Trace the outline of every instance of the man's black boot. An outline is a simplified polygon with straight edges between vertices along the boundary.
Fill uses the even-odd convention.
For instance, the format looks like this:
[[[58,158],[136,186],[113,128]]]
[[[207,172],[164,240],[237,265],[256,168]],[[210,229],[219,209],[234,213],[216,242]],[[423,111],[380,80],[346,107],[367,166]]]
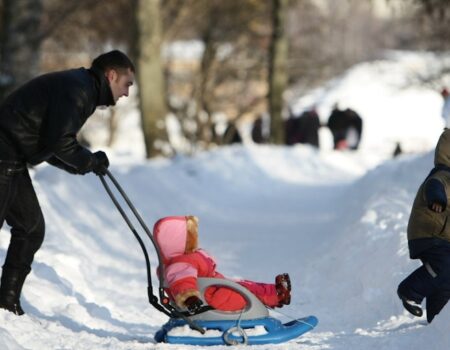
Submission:
[[[17,315],[23,315],[24,313],[20,303],[20,297],[22,288],[26,277],[29,271],[25,270],[4,267],[1,279],[0,292],[0,307],[9,311]]]

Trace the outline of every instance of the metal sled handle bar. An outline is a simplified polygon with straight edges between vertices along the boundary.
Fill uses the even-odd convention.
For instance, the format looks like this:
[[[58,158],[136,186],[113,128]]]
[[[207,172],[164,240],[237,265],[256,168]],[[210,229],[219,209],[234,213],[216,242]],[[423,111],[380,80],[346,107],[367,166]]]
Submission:
[[[168,312],[158,304],[156,298],[153,294],[152,290],[151,273],[150,262],[149,258],[148,253],[142,240],[135,228],[112,192],[109,186],[104,178],[104,176],[100,175],[100,179],[107,193],[129,227],[139,244],[143,252],[145,259],[146,263],[148,284],[149,284],[148,291],[148,295],[150,303],[159,309],[160,308],[163,310],[159,310],[165,313],[170,316]],[[109,177],[113,178],[111,173],[108,172]],[[118,188],[119,192],[124,190]]]
[[[121,195],[137,219],[139,223],[151,241],[155,248],[160,266],[159,269],[159,274],[160,280],[161,282],[164,275],[164,268],[162,262],[162,257],[160,252],[151,232],[136,209],[134,205],[133,205],[123,189],[109,170],[106,170],[106,173]],[[132,228],[131,221],[130,223],[127,217],[126,221],[128,225]],[[125,219],[125,214],[122,209],[121,213]],[[105,179],[100,175],[101,180]],[[119,204],[117,202],[116,206]]]
[[[150,304],[160,311],[164,313],[170,317],[175,316],[182,318],[194,329],[203,334],[206,333],[204,329],[193,322],[189,319],[181,312],[170,306],[171,312],[167,311],[164,307],[159,304],[158,300],[152,291],[151,272],[150,262],[148,253],[142,240],[135,228],[112,192],[103,175],[99,175],[100,179],[106,191],[129,227],[139,244],[144,254],[146,263],[148,284],[148,295]],[[155,247],[160,265],[159,273],[160,281],[162,281],[162,277],[164,273],[161,254],[154,240],[153,236],[145,223],[128,197],[125,192],[109,170],[106,170],[106,174],[110,179],[124,199]],[[163,296],[163,289],[160,285],[160,296]]]

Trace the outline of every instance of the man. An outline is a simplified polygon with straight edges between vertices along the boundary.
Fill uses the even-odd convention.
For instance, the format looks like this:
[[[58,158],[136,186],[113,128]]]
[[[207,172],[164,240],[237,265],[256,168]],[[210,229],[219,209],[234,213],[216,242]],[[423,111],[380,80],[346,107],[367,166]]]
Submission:
[[[94,60],[90,69],[81,68],[46,74],[31,80],[9,95],[0,106],[0,228],[5,220],[11,227],[11,238],[3,268],[0,286],[0,307],[19,315],[24,314],[20,301],[20,294],[26,277],[30,271],[34,255],[43,242],[45,227],[44,220],[27,168],[27,164],[35,165],[45,161],[72,174],[84,174],[92,172],[98,175],[104,175],[109,164],[106,154],[100,151],[92,153],[77,142],[76,135],[82,126],[98,106],[113,106],[121,96],[127,96],[134,79],[134,67],[128,56],[116,50],[101,55]]]
[[[450,193],[450,129],[445,129],[437,144],[435,152],[435,166],[420,187],[413,204],[407,229],[409,251],[411,259],[418,259],[422,260],[422,266],[414,271],[400,283],[397,292],[406,310],[418,317],[422,316],[423,312],[421,305],[422,301],[426,298],[427,321],[430,323],[446,304],[450,297],[450,224],[448,220],[450,213],[450,207],[448,200]]]

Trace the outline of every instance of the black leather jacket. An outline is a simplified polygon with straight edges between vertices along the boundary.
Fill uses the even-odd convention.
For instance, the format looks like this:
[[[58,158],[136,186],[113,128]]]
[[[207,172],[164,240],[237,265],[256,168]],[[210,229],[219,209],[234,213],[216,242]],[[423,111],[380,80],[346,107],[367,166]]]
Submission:
[[[0,137],[12,146],[18,159],[34,165],[47,161],[51,164],[72,172],[84,173],[91,170],[94,161],[92,153],[77,142],[76,135],[87,119],[95,110],[98,105],[115,105],[111,90],[104,74],[91,69],[78,68],[70,70],[46,74],[33,79],[10,94],[0,106]]]

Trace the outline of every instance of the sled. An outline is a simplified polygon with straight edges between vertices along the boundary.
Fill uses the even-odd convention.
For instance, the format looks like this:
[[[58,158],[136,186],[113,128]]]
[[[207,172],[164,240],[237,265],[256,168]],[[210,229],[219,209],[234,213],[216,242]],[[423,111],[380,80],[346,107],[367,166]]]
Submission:
[[[176,329],[182,329],[179,333],[185,333],[189,323],[181,319],[172,318],[155,334],[155,341],[173,344],[181,344],[207,346],[212,345],[232,345],[243,344],[254,345],[282,343],[294,339],[311,330],[317,325],[318,321],[316,317],[310,316],[284,323],[273,317],[270,317],[267,309],[255,295],[237,283],[225,279],[205,278],[198,278],[198,285],[200,293],[205,304],[204,294],[207,288],[211,286],[227,287],[240,293],[247,300],[246,309],[233,312],[229,311],[210,310],[188,318],[206,331],[204,335],[195,330],[190,330],[189,335],[177,334]]]
[[[198,286],[201,298],[205,305],[200,308],[196,314],[192,315],[173,304],[165,293],[164,285],[164,269],[160,250],[151,232],[117,181],[107,169],[106,173],[133,213],[155,248],[159,263],[158,275],[159,283],[159,299],[153,292],[152,279],[150,261],[147,250],[140,236],[112,192],[103,175],[99,176],[105,189],[137,240],[143,252],[146,264],[148,285],[147,292],[150,304],[159,311],[167,315],[170,319],[154,336],[156,342],[163,342],[173,344],[181,344],[206,346],[211,345],[232,345],[245,344],[254,345],[283,343],[296,338],[313,329],[318,323],[318,319],[314,316],[309,316],[284,323],[273,317],[269,316],[269,312],[265,305],[253,294],[249,290],[237,283],[226,279],[206,278],[198,278]],[[218,286],[233,289],[242,295],[246,301],[246,306],[243,310],[235,311],[220,311],[208,306],[204,296],[206,289],[211,286]]]

